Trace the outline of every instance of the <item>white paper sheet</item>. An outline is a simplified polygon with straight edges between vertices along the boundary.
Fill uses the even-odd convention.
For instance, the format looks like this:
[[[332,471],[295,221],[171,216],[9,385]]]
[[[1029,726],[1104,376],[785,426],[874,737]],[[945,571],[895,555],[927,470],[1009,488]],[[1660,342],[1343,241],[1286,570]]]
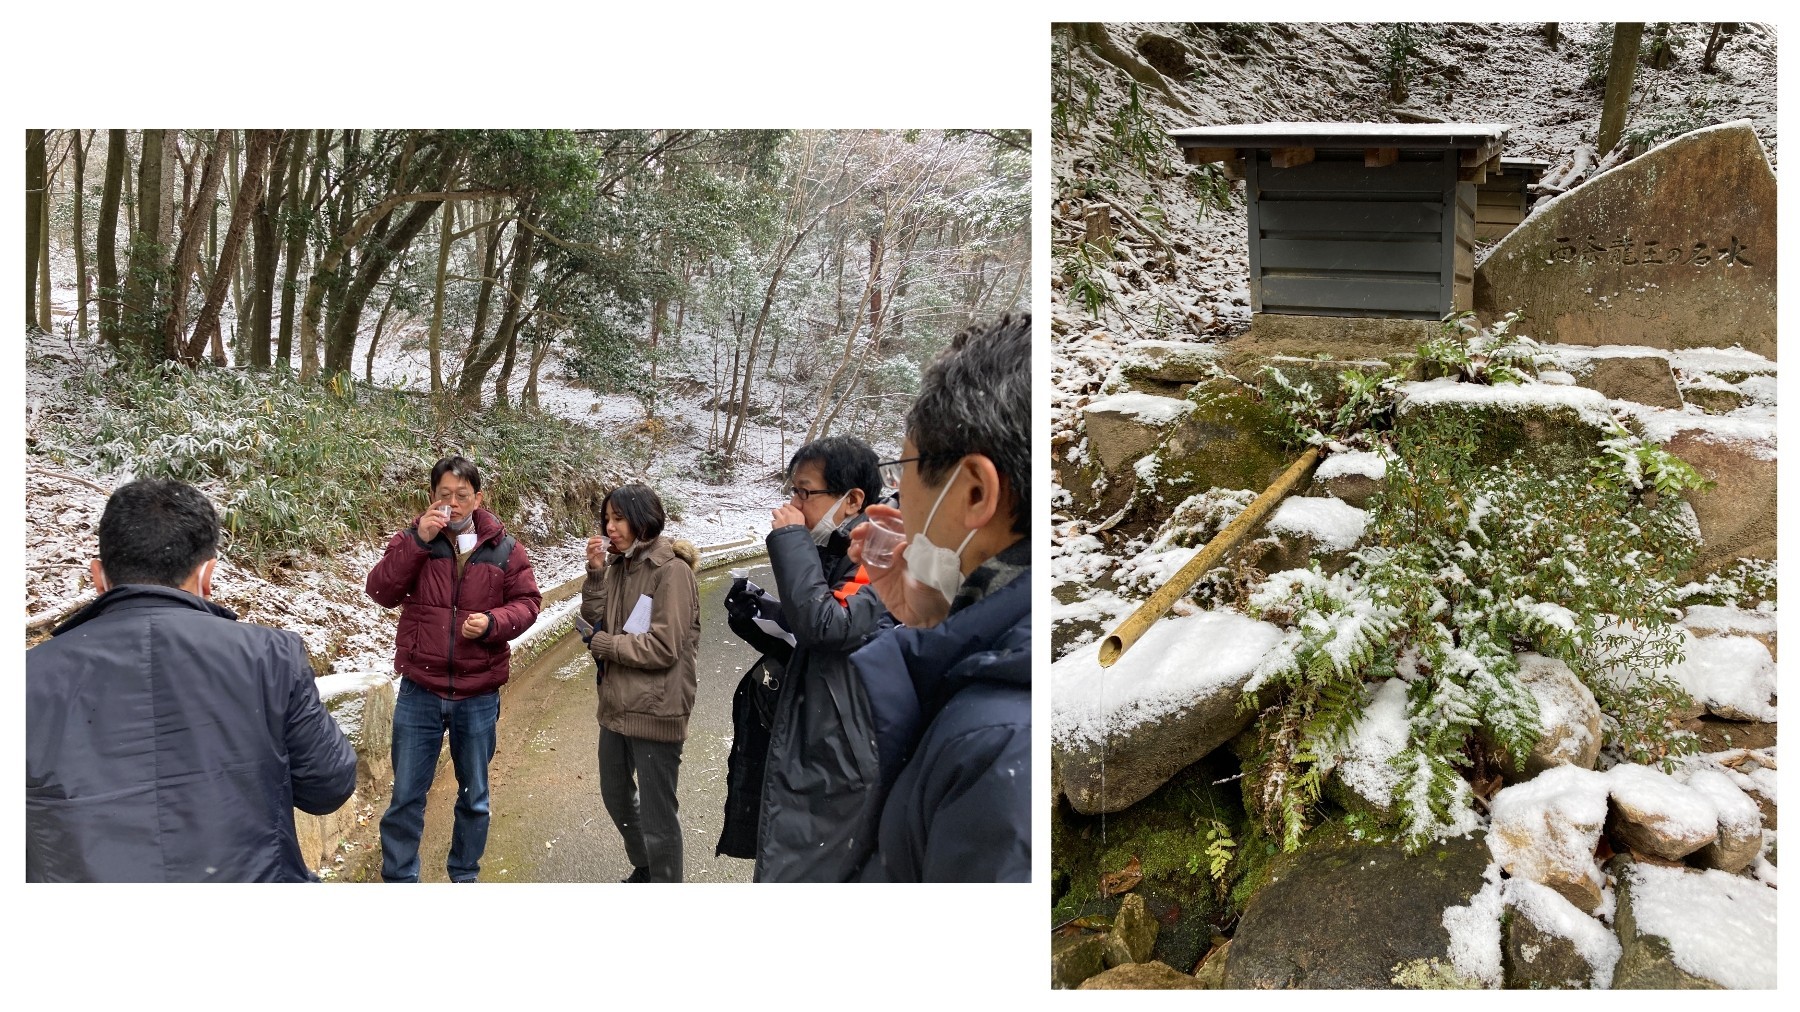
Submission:
[[[622,632],[629,634],[639,634],[649,632],[651,618],[652,598],[648,595],[640,595],[629,616],[623,626]]]

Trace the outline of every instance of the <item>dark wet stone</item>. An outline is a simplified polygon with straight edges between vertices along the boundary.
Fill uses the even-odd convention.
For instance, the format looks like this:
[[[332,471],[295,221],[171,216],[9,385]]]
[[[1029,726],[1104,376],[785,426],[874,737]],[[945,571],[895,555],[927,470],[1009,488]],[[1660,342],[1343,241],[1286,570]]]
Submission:
[[[1223,981],[1226,988],[1392,988],[1393,968],[1408,961],[1444,957],[1449,939],[1441,921],[1444,908],[1463,904],[1483,886],[1483,872],[1490,859],[1484,840],[1478,837],[1435,844],[1410,857],[1399,844],[1328,843],[1283,859],[1272,871],[1269,882],[1251,901],[1233,939]]]

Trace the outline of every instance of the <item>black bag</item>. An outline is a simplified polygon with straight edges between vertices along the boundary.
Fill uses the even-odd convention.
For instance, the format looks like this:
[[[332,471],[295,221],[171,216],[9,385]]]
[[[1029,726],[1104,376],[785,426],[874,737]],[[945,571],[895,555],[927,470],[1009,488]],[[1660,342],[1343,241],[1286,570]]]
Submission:
[[[715,851],[715,855],[751,859],[756,857],[762,789],[771,727],[783,669],[780,662],[764,655],[740,679],[733,697],[733,743],[728,759],[727,786],[723,828]]]

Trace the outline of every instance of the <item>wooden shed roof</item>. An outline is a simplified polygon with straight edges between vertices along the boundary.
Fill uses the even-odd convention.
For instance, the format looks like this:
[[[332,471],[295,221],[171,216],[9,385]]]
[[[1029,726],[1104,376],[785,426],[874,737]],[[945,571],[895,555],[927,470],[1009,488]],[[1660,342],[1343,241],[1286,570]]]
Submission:
[[[1169,133],[1179,146],[1207,148],[1299,148],[1350,149],[1395,147],[1410,148],[1445,148],[1464,149],[1497,146],[1511,128],[1510,124],[1480,123],[1273,122],[1183,128]]]

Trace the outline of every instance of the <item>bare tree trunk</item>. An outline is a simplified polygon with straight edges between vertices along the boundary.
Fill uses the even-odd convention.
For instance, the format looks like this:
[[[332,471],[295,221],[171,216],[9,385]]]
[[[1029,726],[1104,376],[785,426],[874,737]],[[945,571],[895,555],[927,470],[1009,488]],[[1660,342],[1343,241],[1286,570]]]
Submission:
[[[283,224],[286,231],[281,317],[275,359],[285,367],[291,366],[293,349],[292,344],[299,268],[305,255],[306,230],[303,226],[303,210],[308,217],[316,198],[320,179],[317,170],[311,176],[311,181],[303,196],[299,184],[301,167],[305,162],[313,138],[308,131],[299,131],[289,157],[287,191],[288,196],[286,220]]]
[[[312,268],[307,282],[304,306],[297,321],[300,331],[299,354],[300,358],[299,375],[302,380],[309,380],[318,373],[319,361],[317,344],[318,330],[316,318],[319,301],[322,297],[320,270],[321,250],[315,247],[312,258]],[[317,134],[312,179],[309,185],[309,207],[316,207],[320,183],[330,158],[330,130],[319,130]]]
[[[75,178],[73,215],[74,247],[76,266],[78,335],[85,344],[89,338],[88,318],[88,306],[89,302],[84,218],[83,220],[85,173],[87,149],[95,134],[91,133],[85,141],[81,135],[81,131],[77,130],[74,142],[74,166]]]
[[[44,196],[39,205],[40,222],[38,247],[35,252],[38,262],[36,303],[39,328],[46,332],[52,331],[50,260],[49,256],[50,210],[52,199],[51,185],[55,169],[45,175]]]
[[[252,368],[267,369],[271,363],[271,343],[275,277],[278,246],[275,225],[275,210],[283,202],[288,154],[296,139],[295,131],[282,131],[267,172],[268,184],[256,205],[253,216],[251,301],[246,330],[247,357]]]
[[[215,364],[224,364],[219,342],[220,337],[219,318],[228,285],[235,274],[233,266],[237,261],[240,246],[253,209],[262,199],[275,130],[255,130],[250,132],[244,170],[245,175],[234,203],[228,231],[218,257],[211,286],[196,322],[194,334],[187,347],[185,358],[197,359],[204,342],[213,341]]]
[[[127,148],[124,160],[124,170],[122,180],[123,201],[126,217],[126,234],[128,247],[131,236],[135,235],[138,229],[139,201],[136,190],[140,168],[133,163],[129,147],[129,131],[127,131]],[[142,144],[140,136],[140,158]]]
[[[448,264],[455,218],[455,204],[447,203],[440,205],[439,212],[442,217],[440,235],[438,265],[434,290],[433,313],[429,336],[430,390],[434,396],[441,394],[443,386],[441,370],[441,353],[442,331]]]
[[[180,149],[181,131],[163,131],[163,141],[160,152],[161,164],[157,194],[159,205],[157,240],[166,258],[175,245],[174,228],[178,216],[174,196],[175,167]],[[183,162],[191,173],[191,163]]]
[[[488,219],[496,223],[487,228],[482,271],[473,322],[457,374],[457,387],[461,397],[461,378],[470,373],[484,343],[485,328],[492,302],[492,295],[498,273],[502,268],[499,262],[499,246],[506,223],[497,221],[499,201],[496,201]]]
[[[500,371],[496,379],[495,398],[495,406],[507,407],[510,401],[509,394],[510,382],[515,362],[518,339],[518,330],[514,328],[512,335],[508,341],[503,357]]]
[[[99,326],[102,341],[115,348],[119,341],[119,282],[116,258],[116,236],[121,186],[126,158],[126,131],[109,129],[106,169],[97,231]]]
[[[1704,50],[1700,71],[1707,73],[1715,73],[1716,59],[1723,48],[1728,37],[1736,32],[1738,23],[1714,23]]]
[[[1643,23],[1616,23],[1610,61],[1606,81],[1602,115],[1596,146],[1599,155],[1603,158],[1611,152],[1620,139],[1628,114],[1628,106],[1644,25]]]
[[[365,381],[372,385],[373,381],[372,368],[379,340],[391,309],[395,293],[398,288],[397,284],[391,286],[378,317],[366,356],[365,363]]]
[[[27,328],[39,326],[36,312],[39,260],[38,253],[44,221],[43,207],[47,201],[46,131],[27,129],[26,133],[25,166],[26,207],[25,264],[25,298],[26,324]]]
[[[183,359],[186,303],[190,284],[198,267],[200,242],[206,227],[200,216],[210,210],[222,170],[221,148],[226,130],[219,130],[205,155],[197,190],[184,218],[180,242],[174,255],[169,307],[163,327],[164,357]]]
[[[533,339],[530,343],[532,350],[527,381],[521,395],[521,406],[534,411],[540,410],[539,387],[538,383],[541,366],[546,357],[552,342],[547,338]]]
[[[126,337],[146,356],[160,357],[162,348],[157,309],[158,292],[165,269],[165,247],[161,245],[162,179],[164,165],[163,144],[165,131],[146,129],[142,133],[137,189],[137,227],[132,236],[122,312],[122,329]]]
[[[528,205],[520,210],[520,226],[514,238],[511,271],[505,294],[505,306],[493,341],[484,347],[459,379],[458,396],[470,405],[478,405],[481,383],[503,353],[509,354],[520,322],[523,301],[530,284],[530,275],[534,265],[533,248],[535,232],[527,226],[534,224],[536,211]]]
[[[1559,23],[1544,23],[1543,28],[1543,33],[1547,46],[1553,50],[1556,49],[1560,40]]]

